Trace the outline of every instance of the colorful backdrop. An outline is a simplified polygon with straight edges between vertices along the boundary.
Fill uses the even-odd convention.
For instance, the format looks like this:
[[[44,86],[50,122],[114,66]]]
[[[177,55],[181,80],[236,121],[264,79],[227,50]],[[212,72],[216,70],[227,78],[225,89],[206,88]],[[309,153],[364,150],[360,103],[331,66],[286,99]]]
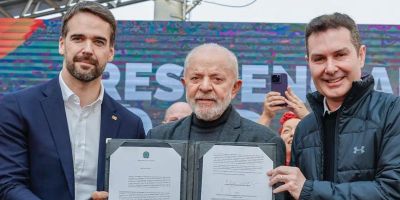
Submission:
[[[137,114],[142,118],[146,130],[161,123],[166,107],[177,101],[184,101],[184,89],[179,80],[183,69],[184,58],[188,51],[197,45],[207,42],[214,42],[225,46],[230,49],[238,56],[240,77],[243,81],[243,88],[233,103],[243,116],[256,121],[262,109],[262,104],[265,95],[270,89],[270,74],[275,73],[287,73],[289,78],[289,84],[304,101],[306,93],[315,90],[305,61],[304,34],[304,24],[231,23],[212,23],[129,21],[119,21],[116,46],[116,55],[114,61],[108,64],[103,77],[103,82],[107,92],[133,112]],[[0,19],[0,98],[8,93],[17,91],[48,80],[57,76],[62,66],[62,58],[58,53],[58,42],[60,26],[60,20],[6,19]],[[399,95],[400,37],[400,25],[359,25],[363,41],[367,46],[367,59],[364,72],[371,73],[375,76],[377,90]],[[277,128],[277,119],[272,128]]]

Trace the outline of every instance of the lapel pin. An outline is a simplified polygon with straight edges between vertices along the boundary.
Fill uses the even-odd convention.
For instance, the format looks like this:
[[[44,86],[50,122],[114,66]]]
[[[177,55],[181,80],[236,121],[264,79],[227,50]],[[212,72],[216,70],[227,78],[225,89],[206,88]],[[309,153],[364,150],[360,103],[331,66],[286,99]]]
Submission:
[[[116,115],[112,115],[112,119],[116,121],[118,118]]]

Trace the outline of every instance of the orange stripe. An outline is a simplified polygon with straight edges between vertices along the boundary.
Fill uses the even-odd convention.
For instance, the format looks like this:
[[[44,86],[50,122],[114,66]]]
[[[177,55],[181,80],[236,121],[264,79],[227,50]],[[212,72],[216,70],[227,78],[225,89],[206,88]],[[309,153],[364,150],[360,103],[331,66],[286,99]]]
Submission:
[[[40,27],[45,27],[43,20],[32,19],[26,18],[19,19],[9,18],[0,18],[0,59],[6,56],[11,52],[12,52],[22,44]]]

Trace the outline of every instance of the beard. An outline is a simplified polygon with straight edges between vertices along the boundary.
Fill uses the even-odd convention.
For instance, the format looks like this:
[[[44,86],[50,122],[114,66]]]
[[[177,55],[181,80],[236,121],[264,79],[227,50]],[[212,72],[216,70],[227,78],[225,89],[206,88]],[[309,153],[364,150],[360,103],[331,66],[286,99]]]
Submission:
[[[216,96],[214,95],[196,95],[194,99],[190,99],[186,93],[186,100],[192,109],[196,116],[198,118],[205,121],[212,121],[218,119],[224,112],[228,107],[231,101],[232,94],[228,93],[222,100],[218,100]],[[195,100],[199,98],[210,99],[215,100],[216,104],[216,105],[211,107],[202,105],[201,104],[197,104]]]
[[[66,66],[67,69],[72,76],[78,80],[85,82],[89,82],[92,81],[101,76],[105,68],[105,66],[99,66],[99,64],[97,60],[89,56],[81,56],[83,57],[74,56],[73,61],[72,63],[67,61]],[[90,64],[94,66],[94,68],[87,72],[84,71],[80,69],[76,66],[76,62],[84,62]]]

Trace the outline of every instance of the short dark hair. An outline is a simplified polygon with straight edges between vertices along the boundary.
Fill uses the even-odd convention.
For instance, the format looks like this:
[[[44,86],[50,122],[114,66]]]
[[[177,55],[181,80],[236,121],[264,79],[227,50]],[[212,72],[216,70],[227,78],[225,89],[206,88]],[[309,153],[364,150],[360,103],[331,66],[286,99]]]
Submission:
[[[342,27],[347,29],[350,31],[351,39],[352,42],[354,47],[355,47],[357,52],[358,52],[361,46],[360,34],[359,33],[357,26],[355,22],[352,18],[345,14],[335,12],[335,13],[328,15],[322,15],[313,19],[307,24],[305,32],[305,39],[307,54],[308,56],[308,38],[309,38],[311,34],[316,33],[324,32],[328,30],[329,29],[337,29]]]
[[[107,8],[96,2],[88,1],[84,1],[76,4],[69,9],[67,11],[63,17],[62,20],[62,26],[61,31],[62,37],[64,37],[65,38],[69,30],[68,29],[68,22],[72,17],[78,13],[85,12],[90,13],[99,17],[105,21],[109,24],[111,28],[110,41],[111,46],[113,46],[115,42],[116,28],[116,21],[113,15],[108,8]]]

